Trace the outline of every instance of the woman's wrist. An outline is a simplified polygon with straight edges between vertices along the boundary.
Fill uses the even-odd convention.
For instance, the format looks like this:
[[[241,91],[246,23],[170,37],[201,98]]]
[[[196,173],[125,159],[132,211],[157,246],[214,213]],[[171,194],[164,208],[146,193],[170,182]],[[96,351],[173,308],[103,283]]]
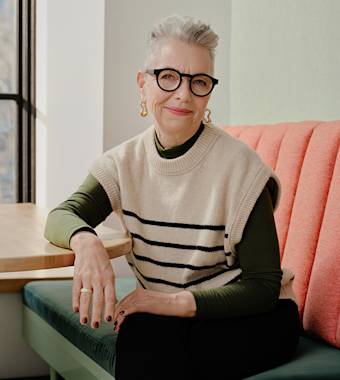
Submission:
[[[97,235],[92,232],[83,230],[83,231],[76,232],[71,238],[70,241],[70,247],[75,253],[81,250],[82,247],[95,243],[99,241]]]
[[[194,317],[196,314],[197,308],[195,299],[193,295],[190,291],[182,291],[180,292],[175,294],[175,301],[177,304],[179,308],[183,309],[184,313],[186,317]]]

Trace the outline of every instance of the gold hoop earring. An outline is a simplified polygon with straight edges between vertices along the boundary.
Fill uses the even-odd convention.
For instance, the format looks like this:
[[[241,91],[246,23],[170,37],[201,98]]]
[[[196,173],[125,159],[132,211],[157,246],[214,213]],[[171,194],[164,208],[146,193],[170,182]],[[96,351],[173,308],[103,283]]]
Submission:
[[[204,115],[203,119],[203,123],[207,125],[210,124],[211,124],[211,110],[207,108],[205,111],[205,113],[208,113]]]
[[[148,112],[146,102],[144,99],[143,101],[141,101],[140,105],[141,107],[140,114],[142,117],[146,117],[148,114]]]

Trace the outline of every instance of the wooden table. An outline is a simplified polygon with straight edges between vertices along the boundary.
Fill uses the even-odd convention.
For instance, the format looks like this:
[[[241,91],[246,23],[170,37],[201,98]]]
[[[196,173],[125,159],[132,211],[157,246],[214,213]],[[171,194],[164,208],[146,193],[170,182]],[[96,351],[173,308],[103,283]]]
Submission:
[[[44,238],[43,233],[48,212],[34,204],[30,203],[16,204],[0,204],[0,292],[18,291],[26,283],[32,280],[51,279],[58,279],[73,278],[73,273],[74,254],[71,250],[58,247],[50,243]],[[101,239],[111,259],[128,253],[131,249],[131,240],[120,232],[101,225],[95,229]]]

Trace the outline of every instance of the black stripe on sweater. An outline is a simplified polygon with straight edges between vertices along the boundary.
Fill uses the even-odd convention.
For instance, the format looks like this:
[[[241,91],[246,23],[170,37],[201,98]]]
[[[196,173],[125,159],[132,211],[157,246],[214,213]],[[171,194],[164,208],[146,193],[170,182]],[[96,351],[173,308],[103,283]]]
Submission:
[[[223,245],[219,246],[215,246],[209,247],[203,246],[189,245],[173,243],[156,241],[147,239],[138,234],[132,233],[131,231],[131,235],[134,239],[138,239],[141,240],[145,243],[150,245],[167,247],[169,248],[173,248],[191,250],[198,250],[206,252],[223,251],[224,251],[224,247]]]
[[[179,288],[185,288],[202,283],[218,276],[228,271],[228,269],[225,269],[211,275],[202,277],[202,278],[194,280],[185,284],[182,284],[169,281],[163,279],[148,277],[143,275],[137,267],[135,267],[135,268],[141,277],[149,282],[157,283],[162,284],[168,285]]]
[[[183,269],[200,270],[215,268],[215,267],[223,265],[227,265],[227,262],[225,261],[217,263],[218,264],[200,266],[196,266],[188,264],[175,263],[167,262],[163,262],[149,258],[149,257],[142,256],[137,254],[133,251],[132,252],[134,256],[134,257],[140,261],[144,261],[149,262],[156,265],[164,267],[179,268]]]
[[[141,223],[146,224],[155,225],[165,227],[183,228],[186,229],[198,229],[202,230],[206,229],[211,230],[221,231],[225,230],[225,226],[223,225],[209,225],[189,224],[183,223],[167,222],[151,220],[146,219],[142,218],[135,213],[131,211],[125,210],[123,210],[123,214],[129,216],[133,217],[140,221]],[[228,235],[228,234],[224,235],[227,239]]]

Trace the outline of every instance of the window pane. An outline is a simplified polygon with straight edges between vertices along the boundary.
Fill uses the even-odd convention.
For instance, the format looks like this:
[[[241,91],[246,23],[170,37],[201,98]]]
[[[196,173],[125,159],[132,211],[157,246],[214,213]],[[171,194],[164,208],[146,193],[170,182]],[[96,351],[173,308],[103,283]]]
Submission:
[[[15,102],[11,101],[0,101],[0,203],[16,203],[16,171],[17,173],[16,164],[16,152],[17,144],[16,137],[17,135],[16,131],[17,127],[17,107]]]
[[[13,0],[0,0],[0,93],[10,93],[17,92],[17,61],[17,26],[16,22],[17,14],[17,1]]]

